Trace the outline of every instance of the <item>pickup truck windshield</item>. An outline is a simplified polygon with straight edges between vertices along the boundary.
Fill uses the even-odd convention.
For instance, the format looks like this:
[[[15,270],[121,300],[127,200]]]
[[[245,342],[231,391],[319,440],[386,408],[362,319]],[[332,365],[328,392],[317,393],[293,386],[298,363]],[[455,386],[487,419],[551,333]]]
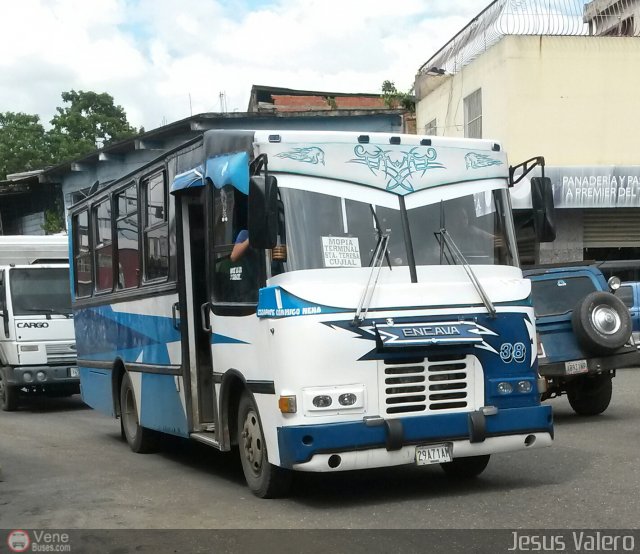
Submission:
[[[10,270],[10,279],[11,295],[14,315],[55,314],[67,315],[71,313],[71,303],[69,277],[69,270],[65,267],[58,268],[18,268]]]
[[[400,200],[392,194],[383,206],[324,193],[281,187],[280,194],[284,205],[288,259],[285,271],[337,267],[369,267],[379,236],[376,226],[376,218],[379,223],[381,232],[389,235],[388,248],[390,266],[407,266],[409,262],[403,229]],[[416,265],[453,265],[458,263],[445,248],[444,254],[441,247],[440,230],[444,225],[470,265],[514,265],[514,245],[506,232],[506,218],[511,217],[506,190],[499,189],[476,194],[471,194],[406,209]]]
[[[534,306],[535,315],[538,317],[542,316],[559,315],[571,312],[582,299],[588,294],[597,290],[593,282],[589,277],[583,276],[577,277],[570,277],[559,279],[532,280],[532,298]]]

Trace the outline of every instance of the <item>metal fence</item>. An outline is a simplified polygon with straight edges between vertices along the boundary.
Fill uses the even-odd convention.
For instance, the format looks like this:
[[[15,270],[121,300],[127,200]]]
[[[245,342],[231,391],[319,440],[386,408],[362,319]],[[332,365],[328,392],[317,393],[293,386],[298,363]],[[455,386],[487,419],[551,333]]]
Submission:
[[[584,36],[640,36],[640,0],[595,0],[588,2],[581,0],[495,0],[490,4],[435,54],[420,68],[419,73],[424,74],[431,72],[454,74],[497,42],[504,36],[509,35]]]

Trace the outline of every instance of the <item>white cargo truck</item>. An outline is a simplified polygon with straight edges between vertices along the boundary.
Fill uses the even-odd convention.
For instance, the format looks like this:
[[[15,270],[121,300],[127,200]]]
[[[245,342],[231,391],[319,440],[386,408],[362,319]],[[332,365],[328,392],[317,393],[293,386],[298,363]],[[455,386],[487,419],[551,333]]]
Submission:
[[[79,392],[79,379],[76,364],[76,350],[70,298],[68,252],[68,236],[0,236],[0,408],[5,411],[15,411],[24,395],[43,394],[51,396],[68,396]]]

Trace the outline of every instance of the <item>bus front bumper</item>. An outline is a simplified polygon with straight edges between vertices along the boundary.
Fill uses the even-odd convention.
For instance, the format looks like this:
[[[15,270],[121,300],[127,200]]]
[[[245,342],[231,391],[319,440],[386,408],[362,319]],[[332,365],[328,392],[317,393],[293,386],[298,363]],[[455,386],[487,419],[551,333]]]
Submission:
[[[380,419],[313,425],[278,427],[278,441],[281,466],[303,471],[339,471],[380,467],[414,463],[416,446],[425,446],[445,443],[450,445],[453,458],[537,448],[551,445],[553,438],[553,421],[551,407],[546,405],[496,410],[488,416],[481,411],[398,418],[388,420]]]

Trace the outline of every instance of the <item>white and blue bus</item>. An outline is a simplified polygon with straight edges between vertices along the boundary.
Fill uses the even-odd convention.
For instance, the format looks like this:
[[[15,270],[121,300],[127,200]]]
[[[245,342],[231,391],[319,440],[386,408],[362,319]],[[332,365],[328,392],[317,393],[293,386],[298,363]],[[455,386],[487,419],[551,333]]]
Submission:
[[[509,195],[510,169],[501,146],[492,141],[375,133],[211,130],[91,195],[71,209],[72,286],[79,371],[84,402],[120,419],[123,433],[134,452],[146,452],[157,446],[163,433],[194,439],[226,452],[237,444],[248,487],[261,498],[282,495],[288,490],[292,471],[332,472],[408,464],[439,464],[451,476],[475,476],[485,469],[491,454],[549,446],[553,436],[552,408],[540,405],[535,326],[529,284],[520,271]]]

